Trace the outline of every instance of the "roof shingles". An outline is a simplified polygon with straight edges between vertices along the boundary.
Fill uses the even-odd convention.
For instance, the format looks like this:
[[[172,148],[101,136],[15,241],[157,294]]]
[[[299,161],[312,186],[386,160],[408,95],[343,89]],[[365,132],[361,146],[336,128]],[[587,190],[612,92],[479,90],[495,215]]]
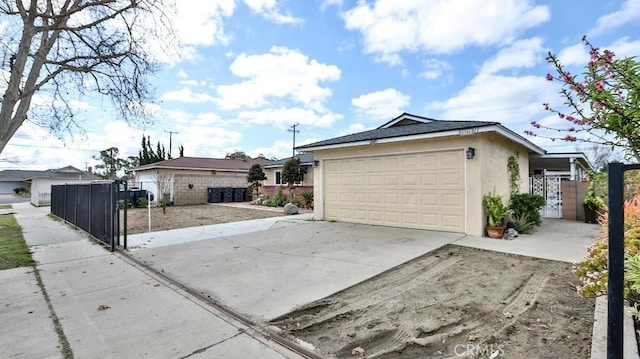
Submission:
[[[304,150],[316,147],[351,143],[363,141],[369,141],[390,138],[425,134],[459,130],[470,128],[498,125],[498,122],[475,121],[442,121],[440,120],[431,122],[389,127],[387,128],[379,128],[371,130],[330,139],[296,147],[296,149]]]

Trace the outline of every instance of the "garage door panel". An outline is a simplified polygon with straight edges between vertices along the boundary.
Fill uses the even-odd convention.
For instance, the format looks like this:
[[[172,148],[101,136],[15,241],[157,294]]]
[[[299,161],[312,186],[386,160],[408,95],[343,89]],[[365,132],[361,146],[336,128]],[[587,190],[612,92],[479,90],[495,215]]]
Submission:
[[[380,156],[353,159],[325,160],[325,218],[350,222],[464,232],[465,181],[464,170],[464,152],[460,151],[436,152],[406,155]]]

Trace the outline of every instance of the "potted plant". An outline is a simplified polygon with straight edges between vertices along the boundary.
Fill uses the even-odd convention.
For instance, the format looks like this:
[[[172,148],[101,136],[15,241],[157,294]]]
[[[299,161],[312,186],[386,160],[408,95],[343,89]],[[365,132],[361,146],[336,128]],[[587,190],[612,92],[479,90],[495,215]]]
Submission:
[[[508,207],[504,204],[502,196],[492,193],[483,195],[482,203],[487,215],[487,224],[486,228],[487,234],[490,238],[502,238],[505,230],[505,221],[509,213]]]
[[[585,218],[585,222],[590,223],[597,223],[598,210],[604,206],[604,201],[601,197],[597,195],[593,189],[589,189],[585,197],[583,202],[584,206]]]

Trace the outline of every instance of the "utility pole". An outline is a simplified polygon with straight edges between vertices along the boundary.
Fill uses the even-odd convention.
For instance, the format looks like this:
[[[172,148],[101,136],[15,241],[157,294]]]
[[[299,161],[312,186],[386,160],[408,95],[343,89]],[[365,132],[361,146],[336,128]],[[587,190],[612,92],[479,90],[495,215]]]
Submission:
[[[288,130],[288,132],[292,132],[293,134],[293,139],[292,154],[292,158],[295,157],[295,139],[296,133],[300,133],[298,132],[300,131],[295,128],[300,125],[298,124],[300,123],[294,123]]]
[[[173,131],[169,130],[169,131],[166,130],[163,132],[168,133],[169,133],[170,137],[169,154],[168,158],[172,158],[172,134],[178,134],[178,132]]]

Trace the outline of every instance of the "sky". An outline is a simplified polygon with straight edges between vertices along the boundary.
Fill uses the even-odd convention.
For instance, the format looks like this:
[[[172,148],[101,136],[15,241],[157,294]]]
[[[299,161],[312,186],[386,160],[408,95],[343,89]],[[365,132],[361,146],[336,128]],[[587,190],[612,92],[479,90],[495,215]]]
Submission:
[[[577,0],[547,1],[513,0],[360,0],[177,0],[173,26],[182,46],[174,53],[158,53],[163,68],[151,79],[155,88],[154,119],[148,124],[127,124],[109,106],[109,101],[86,100],[75,104],[80,111],[85,132],[58,138],[30,123],[23,125],[0,155],[0,169],[49,169],[71,165],[81,169],[96,165],[100,150],[117,146],[121,157],[138,155],[143,134],[163,143],[168,151],[170,132],[173,157],[178,157],[178,146],[184,146],[184,156],[218,158],[239,149],[251,156],[291,157],[293,140],[291,126],[297,123],[296,146],[377,127],[404,112],[441,120],[497,121],[550,152],[581,151],[586,145],[525,136],[532,120],[553,126],[562,120],[542,107],[545,102],[560,108],[563,102],[557,83],[546,81],[545,77],[553,68],[544,60],[550,50],[575,73],[582,72],[589,56],[580,39],[585,35],[594,45],[615,51],[617,57],[640,56],[640,0],[612,1]]]

